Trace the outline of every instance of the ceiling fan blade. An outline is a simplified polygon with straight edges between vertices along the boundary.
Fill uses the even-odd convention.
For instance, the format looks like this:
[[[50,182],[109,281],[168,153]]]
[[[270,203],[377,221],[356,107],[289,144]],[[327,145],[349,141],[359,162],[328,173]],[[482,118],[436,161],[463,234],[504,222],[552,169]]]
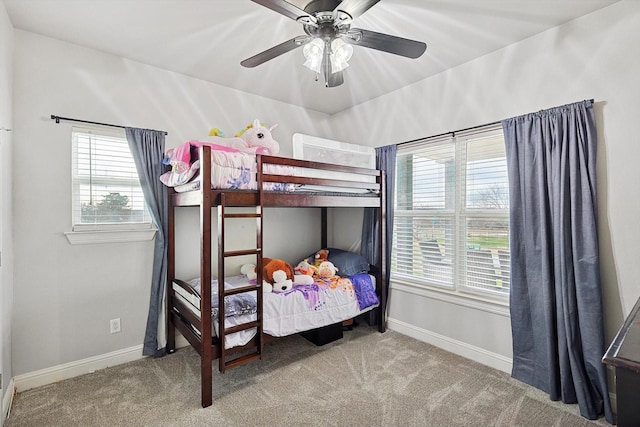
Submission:
[[[364,13],[373,6],[381,0],[343,0],[334,10],[334,12],[341,11],[345,12],[350,15],[353,20]]]
[[[240,64],[245,67],[252,68],[257,66],[265,62],[304,45],[313,39],[311,36],[298,36],[293,38],[244,60]]]
[[[300,21],[301,20],[305,23],[311,23],[315,24],[316,20],[315,17],[309,14],[288,2],[283,0],[251,0],[256,3],[261,5],[285,16],[296,21]]]
[[[425,43],[386,34],[378,33],[373,31],[351,28],[342,39],[346,42],[354,45],[361,46],[415,59],[421,56],[425,51],[427,46]]]

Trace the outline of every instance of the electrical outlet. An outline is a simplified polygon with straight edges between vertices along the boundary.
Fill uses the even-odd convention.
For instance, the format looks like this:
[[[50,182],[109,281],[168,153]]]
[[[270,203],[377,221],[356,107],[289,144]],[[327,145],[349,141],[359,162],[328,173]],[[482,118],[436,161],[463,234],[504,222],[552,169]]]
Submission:
[[[111,334],[118,333],[121,331],[121,327],[120,318],[118,318],[110,320],[110,330]]]

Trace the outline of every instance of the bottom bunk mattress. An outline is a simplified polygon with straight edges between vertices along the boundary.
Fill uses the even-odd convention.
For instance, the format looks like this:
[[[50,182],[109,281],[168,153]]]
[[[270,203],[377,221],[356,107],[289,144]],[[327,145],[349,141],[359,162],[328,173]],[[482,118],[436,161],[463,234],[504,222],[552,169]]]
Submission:
[[[313,284],[294,286],[291,290],[283,292],[271,292],[263,294],[263,333],[277,337],[285,336],[341,322],[357,316],[378,306],[379,302],[375,292],[375,278],[367,274],[359,274],[345,278],[337,276],[326,279],[316,278]],[[254,292],[225,297],[225,326],[229,327],[256,320],[256,296]],[[172,283],[176,298],[181,299],[186,307],[199,317],[200,313],[200,302],[199,298],[187,292],[178,283]],[[227,335],[225,341],[225,349],[246,344],[256,333],[256,329],[251,329]],[[217,280],[213,278],[211,287],[213,334],[218,335],[218,287]],[[245,286],[251,282],[245,275],[239,275],[225,278],[225,289]],[[200,279],[193,279],[186,283],[200,294]]]

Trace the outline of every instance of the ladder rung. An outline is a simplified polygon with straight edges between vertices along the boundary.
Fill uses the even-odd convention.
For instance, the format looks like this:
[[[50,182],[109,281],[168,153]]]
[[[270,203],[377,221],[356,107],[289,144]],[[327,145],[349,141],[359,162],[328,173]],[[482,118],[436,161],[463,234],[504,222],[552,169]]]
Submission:
[[[257,284],[253,284],[251,285],[228,289],[224,289],[224,296],[229,296],[252,291],[256,291],[261,289],[261,286]]]
[[[230,334],[244,330],[259,327],[261,322],[257,321],[252,321],[250,322],[249,322],[234,326],[227,328],[225,328],[225,335]]]
[[[247,363],[254,360],[261,359],[262,355],[259,353],[251,353],[239,357],[235,359],[226,362],[225,364],[225,368],[227,369],[236,367]]]
[[[261,217],[261,214],[255,213],[226,213],[222,216],[225,218],[257,218]]]
[[[251,249],[232,251],[227,251],[223,253],[223,256],[226,257],[240,256],[249,255],[256,255],[260,253],[261,249],[257,248],[259,249]]]

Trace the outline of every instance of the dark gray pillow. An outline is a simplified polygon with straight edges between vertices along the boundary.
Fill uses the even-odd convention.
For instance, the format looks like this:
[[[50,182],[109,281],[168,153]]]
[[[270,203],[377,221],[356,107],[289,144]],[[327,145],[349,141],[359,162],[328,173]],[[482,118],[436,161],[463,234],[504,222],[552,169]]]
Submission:
[[[338,275],[345,277],[351,276],[357,274],[367,273],[369,270],[369,264],[365,258],[362,255],[352,252],[334,248],[327,248],[329,251],[328,260],[331,261],[338,270]],[[308,260],[312,265],[315,261],[315,253],[308,257]]]

